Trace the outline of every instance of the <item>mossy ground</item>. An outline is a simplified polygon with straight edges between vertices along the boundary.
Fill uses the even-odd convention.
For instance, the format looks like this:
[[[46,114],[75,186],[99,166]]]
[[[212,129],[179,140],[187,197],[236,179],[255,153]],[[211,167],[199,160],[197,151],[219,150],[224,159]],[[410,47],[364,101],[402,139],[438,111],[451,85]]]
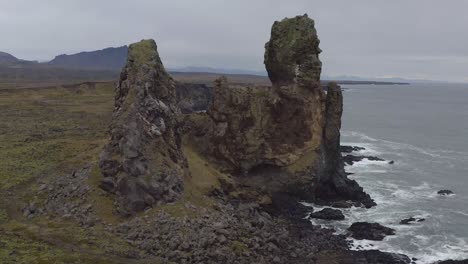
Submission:
[[[142,260],[132,260],[126,256],[140,252],[125,241],[106,231],[101,224],[88,228],[81,227],[75,222],[56,218],[36,217],[29,219],[23,217],[21,210],[29,201],[36,201],[40,203],[43,198],[37,191],[40,184],[69,173],[89,163],[93,164],[88,183],[96,188],[102,176],[97,165],[99,154],[107,140],[107,130],[112,116],[114,93],[114,83],[102,83],[93,87],[81,86],[64,88],[60,86],[50,88],[7,90],[0,90],[0,181],[0,263],[147,263]],[[174,217],[200,217],[200,212],[189,205],[211,209],[214,203],[206,194],[220,186],[219,179],[227,177],[202,157],[184,140],[184,152],[187,158],[191,173],[185,177],[184,192],[177,202],[157,207],[144,213],[151,214],[163,211]],[[106,194],[94,187],[88,198],[88,202],[92,203],[99,218],[107,224],[119,224],[123,219],[115,214],[114,197]],[[149,263],[159,263],[158,259],[151,259]],[[235,245],[236,250],[241,250],[243,245]]]
[[[126,242],[104,231],[102,227],[83,228],[73,222],[69,222],[59,219],[38,217],[31,219],[24,218],[21,213],[21,206],[31,200],[39,200],[43,197],[37,194],[37,182],[46,182],[51,179],[70,172],[87,163],[96,161],[107,136],[106,132],[113,108],[113,83],[98,85],[94,88],[83,86],[68,88],[58,87],[43,89],[0,90],[0,259],[1,263],[133,263],[126,256],[135,250]],[[98,205],[100,213],[105,216],[111,215],[112,199],[92,194],[91,198]],[[95,177],[91,177],[90,181],[96,181],[97,172],[93,171]]]

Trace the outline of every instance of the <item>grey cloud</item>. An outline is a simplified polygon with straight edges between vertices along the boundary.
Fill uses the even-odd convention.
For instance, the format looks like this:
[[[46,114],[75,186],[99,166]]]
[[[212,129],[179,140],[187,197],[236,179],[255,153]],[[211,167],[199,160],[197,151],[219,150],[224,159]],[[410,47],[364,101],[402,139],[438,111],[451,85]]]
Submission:
[[[112,0],[50,0],[46,1],[24,0],[0,0],[0,33],[2,37],[0,49],[22,58],[45,60],[61,53],[70,53],[126,44],[145,38],[156,39],[165,64],[172,67],[189,65],[258,70],[263,70],[263,47],[268,38],[271,25],[275,20],[306,13],[315,19],[323,51],[324,74],[331,75],[391,76],[411,77],[422,76],[431,79],[447,79],[466,82],[467,74],[468,38],[466,34],[468,1],[462,0],[441,1],[437,0],[326,0],[321,1],[305,0],[239,0],[235,1],[219,0],[173,0],[169,1],[143,0],[130,1]]]

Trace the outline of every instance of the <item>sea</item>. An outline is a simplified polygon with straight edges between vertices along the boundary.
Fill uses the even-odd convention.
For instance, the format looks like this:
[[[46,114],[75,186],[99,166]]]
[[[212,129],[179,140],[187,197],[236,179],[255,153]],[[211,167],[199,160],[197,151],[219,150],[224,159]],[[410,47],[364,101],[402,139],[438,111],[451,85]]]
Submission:
[[[386,237],[383,241],[351,240],[354,250],[375,249],[404,254],[416,259],[416,263],[424,264],[447,259],[468,259],[468,84],[413,84],[409,85],[344,85],[344,109],[341,134],[342,145],[360,146],[366,149],[353,154],[377,156],[387,161],[371,161],[366,159],[346,168],[347,172],[355,173],[349,177],[357,181],[377,203],[376,207],[369,209],[358,208],[344,209],[346,221],[331,221],[312,220],[316,224],[335,228],[337,233],[345,233],[348,226],[357,221],[376,222],[396,230],[396,235]],[[425,222],[420,222],[409,225],[400,225],[400,221],[409,217],[424,218]],[[436,193],[443,189],[453,190],[454,195],[442,196]],[[395,164],[388,164],[391,159]],[[314,206],[317,211],[321,208]]]

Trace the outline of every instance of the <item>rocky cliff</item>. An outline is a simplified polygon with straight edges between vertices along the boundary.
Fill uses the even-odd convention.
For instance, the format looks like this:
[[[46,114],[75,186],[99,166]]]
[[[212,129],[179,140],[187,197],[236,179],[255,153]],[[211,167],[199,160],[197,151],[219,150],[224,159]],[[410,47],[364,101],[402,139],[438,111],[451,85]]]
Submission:
[[[101,188],[116,194],[119,211],[124,214],[131,214],[158,203],[173,201],[179,196],[183,189],[183,178],[186,167],[186,161],[181,150],[181,141],[177,116],[181,113],[176,104],[175,83],[165,70],[158,53],[156,43],[152,40],[145,40],[130,45],[127,63],[121,74],[116,90],[113,118],[110,128],[110,141],[105,147],[100,158],[100,166],[104,179],[101,184]]]
[[[265,46],[265,64],[273,87],[250,87],[230,86],[225,78],[221,78],[216,81],[213,91],[213,101],[203,120],[204,124],[196,128],[197,133],[194,137],[203,153],[210,156],[225,169],[236,175],[235,179],[247,185],[262,189],[268,193],[287,192],[308,200],[327,200],[352,199],[360,203],[369,198],[355,182],[347,179],[344,168],[339,147],[343,96],[340,87],[335,83],[329,83],[327,95],[320,85],[321,64],[319,42],[313,20],[306,15],[274,22],[270,39]]]
[[[372,201],[355,182],[346,178],[340,151],[340,131],[343,99],[340,87],[334,83],[328,84],[328,94],[320,85],[321,66],[319,42],[313,20],[304,15],[274,23],[270,39],[265,46],[265,64],[273,86],[230,86],[225,78],[216,79],[212,93],[212,101],[206,113],[193,113],[188,115],[189,122],[185,122],[186,143],[216,170],[227,174],[232,181],[228,192],[244,192],[246,187],[257,196],[273,197],[276,193],[286,193],[309,201],[352,200],[358,205],[373,206]],[[131,214],[158,203],[176,200],[183,188],[183,175],[189,175],[194,168],[188,168],[181,146],[179,105],[183,107],[185,113],[193,112],[195,103],[206,105],[206,89],[200,92],[200,98],[187,98],[186,94],[194,94],[188,86],[176,92],[174,81],[166,72],[159,58],[154,41],[143,41],[130,46],[127,64],[122,73],[116,92],[116,106],[110,131],[111,139],[101,156],[100,168],[105,178],[101,184],[102,188],[116,193],[120,211]]]

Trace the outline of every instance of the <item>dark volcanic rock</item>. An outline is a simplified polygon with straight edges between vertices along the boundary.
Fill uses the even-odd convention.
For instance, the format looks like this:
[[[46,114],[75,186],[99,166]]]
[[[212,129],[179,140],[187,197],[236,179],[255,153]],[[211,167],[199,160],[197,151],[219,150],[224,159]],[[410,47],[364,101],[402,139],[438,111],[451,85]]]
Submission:
[[[367,239],[368,240],[378,240],[378,241],[382,240],[388,235],[394,235],[396,230],[381,225],[377,223],[357,222],[351,225],[348,229],[350,232],[351,237],[352,237],[359,240]]]
[[[322,210],[317,212],[311,213],[310,216],[312,218],[322,219],[329,220],[344,220],[345,218],[345,217],[341,211],[336,209],[326,208]]]
[[[292,219],[303,219],[309,212],[314,211],[312,207],[305,206],[299,202],[299,200],[295,197],[294,197],[287,193],[274,193],[271,198],[272,201],[271,204],[263,206],[265,210],[272,215]]]
[[[331,201],[342,200],[351,200],[357,203],[357,205],[363,205],[368,208],[376,205],[367,193],[353,180],[348,179],[344,167],[343,159],[341,154],[340,139],[341,118],[343,109],[343,98],[341,88],[335,83],[331,81],[328,85],[328,91],[326,99],[325,116],[325,125],[323,133],[322,150],[322,167],[319,173],[318,182],[316,189],[318,199]]]
[[[319,85],[320,69],[313,68],[315,64],[321,65],[319,58],[318,39],[316,35],[313,20],[304,15],[293,19],[286,19],[273,25],[271,38],[265,52],[265,63],[268,69],[292,68],[299,67],[293,77],[287,81],[281,80],[275,81],[282,76],[275,70],[271,70],[270,79],[276,84],[271,87],[242,87],[230,85],[225,77],[217,79],[213,89],[213,101],[206,114],[206,119],[199,117],[205,124],[204,129],[194,129],[201,132],[198,145],[202,152],[208,153],[227,170],[239,175],[263,174],[263,182],[258,187],[264,187],[269,192],[289,192],[308,200],[314,200],[314,183],[316,179],[316,171],[320,165],[318,153],[321,152],[325,113],[325,94]],[[271,177],[272,173],[256,173],[271,170],[276,167],[277,172],[273,181],[265,178]],[[299,32],[286,36],[278,32],[285,30],[295,32],[296,28],[300,28]],[[291,61],[295,61],[295,65],[287,65]],[[307,80],[313,74],[314,81]]]
[[[449,195],[454,194],[453,191],[449,190],[441,190],[437,192],[439,195]]]
[[[321,52],[319,45],[320,41],[318,39],[314,21],[306,15],[293,18],[287,18],[279,22],[274,22],[271,32],[271,40],[265,44],[265,66],[271,81],[274,86],[286,86],[296,84],[306,87],[314,87],[319,85],[322,64],[317,55]]]
[[[344,155],[343,160],[344,162],[349,165],[353,165],[355,163],[353,162],[358,162],[364,160],[362,159],[367,159],[373,161],[384,161],[386,160],[373,156],[363,156],[349,155],[349,154],[345,156]]]
[[[106,179],[101,185],[106,191],[114,187],[112,192],[116,193],[119,207],[119,212],[123,214],[132,214],[156,203],[173,201],[177,199],[183,189],[183,177],[186,166],[186,160],[181,150],[181,141],[177,116],[180,111],[176,105],[176,94],[174,81],[165,70],[158,53],[156,43],[152,40],[144,40],[129,46],[127,64],[123,70],[116,90],[115,105],[110,131],[111,139],[102,152],[100,159],[101,172]]]
[[[360,259],[365,259],[366,262],[354,262],[352,263],[357,263],[380,264],[406,264],[411,263],[411,261],[409,257],[405,255],[386,252],[382,252],[377,250],[367,250],[363,251],[354,251],[350,254],[357,259],[362,260]]]
[[[204,84],[199,84],[185,83],[177,82],[176,86],[177,104],[183,114],[185,114],[202,111],[206,111],[211,103],[213,96],[211,88],[210,88]]]
[[[466,260],[448,260],[435,262],[434,264],[468,264],[468,259],[464,259]]]
[[[341,146],[340,147],[340,151],[343,153],[350,153],[356,151],[365,150],[365,148],[364,147],[352,146],[347,146],[343,145]]]
[[[404,225],[408,225],[416,222],[424,222],[425,220],[424,218],[420,218],[410,217],[411,218],[404,219],[400,221],[400,224]]]
[[[351,251],[335,252],[337,251],[319,253],[316,259],[315,264],[331,264],[329,263],[338,264],[407,264],[411,263],[411,259],[405,255],[379,251],[377,250],[364,250],[360,251]]]

